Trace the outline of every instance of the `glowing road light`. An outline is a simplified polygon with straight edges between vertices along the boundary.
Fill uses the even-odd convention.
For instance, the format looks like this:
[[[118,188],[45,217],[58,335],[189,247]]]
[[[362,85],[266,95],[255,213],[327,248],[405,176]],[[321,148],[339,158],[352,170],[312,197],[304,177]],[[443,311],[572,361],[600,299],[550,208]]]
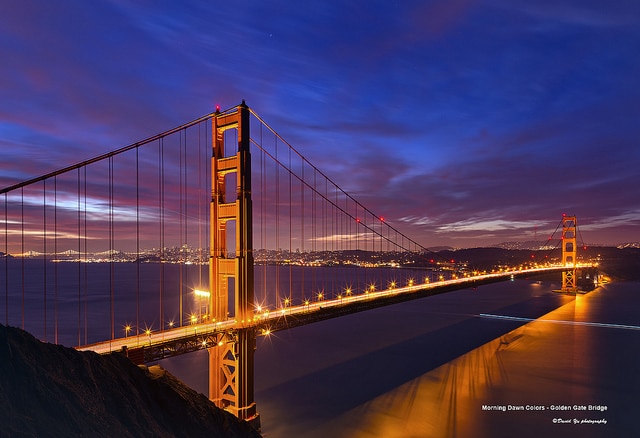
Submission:
[[[409,279],[408,282],[408,286],[412,286],[414,285],[414,281],[413,279]]]
[[[267,336],[270,335],[271,331],[269,328],[267,328],[262,330],[263,335]]]
[[[202,341],[202,346],[206,348],[207,344],[207,341],[205,340]]]
[[[317,298],[318,296],[318,301],[322,301],[324,296],[324,295],[321,291],[319,294],[318,292]]]
[[[345,292],[346,296],[350,296],[352,293],[352,289],[351,287],[347,287],[345,290]]]
[[[191,314],[190,316],[190,320],[192,324],[195,324],[196,323],[198,318],[197,317],[195,314]]]
[[[389,283],[389,289],[394,289],[396,287],[396,283],[397,282],[393,281]]]
[[[124,326],[125,336],[126,339],[128,335],[131,330],[132,327],[128,324]]]
[[[210,296],[210,292],[208,291],[198,289],[194,289],[194,295],[201,298],[209,298]]]

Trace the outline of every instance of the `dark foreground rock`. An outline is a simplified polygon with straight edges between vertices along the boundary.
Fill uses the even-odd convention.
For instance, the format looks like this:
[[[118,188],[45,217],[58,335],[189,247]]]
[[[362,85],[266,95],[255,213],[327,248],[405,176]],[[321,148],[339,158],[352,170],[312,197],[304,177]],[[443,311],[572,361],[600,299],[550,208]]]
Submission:
[[[70,348],[41,342],[22,330],[0,325],[0,437],[66,437],[70,436],[109,437],[260,437],[248,424],[212,404],[204,395],[197,393],[158,366],[150,367],[138,367],[120,354],[104,356],[89,352],[79,352]]]

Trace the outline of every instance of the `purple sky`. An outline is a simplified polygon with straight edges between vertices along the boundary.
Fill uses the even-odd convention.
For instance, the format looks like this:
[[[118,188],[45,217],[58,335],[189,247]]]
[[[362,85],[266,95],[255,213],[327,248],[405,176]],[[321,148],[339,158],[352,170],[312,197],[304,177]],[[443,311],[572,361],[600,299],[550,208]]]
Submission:
[[[110,151],[212,112],[216,103],[227,109],[243,100],[311,161],[360,202],[425,245],[478,246],[545,236],[557,226],[562,213],[577,215],[585,242],[611,244],[640,240],[640,150],[640,3],[635,0],[578,0],[333,1],[311,2],[275,1],[200,2],[46,1],[3,2],[0,18],[0,181],[2,187]]]

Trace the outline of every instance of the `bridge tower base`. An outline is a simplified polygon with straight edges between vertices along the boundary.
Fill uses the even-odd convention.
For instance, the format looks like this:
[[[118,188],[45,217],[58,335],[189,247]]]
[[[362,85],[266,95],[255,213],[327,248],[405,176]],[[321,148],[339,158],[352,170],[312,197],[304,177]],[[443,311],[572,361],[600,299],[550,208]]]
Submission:
[[[261,428],[254,397],[254,353],[256,345],[255,330],[250,326],[253,317],[254,287],[252,233],[251,168],[249,118],[249,110],[244,101],[232,111],[223,113],[217,112],[212,119],[212,155],[211,166],[212,188],[210,210],[210,244],[209,277],[211,317],[218,321],[223,321],[229,318],[235,319],[237,329],[230,333],[216,346],[209,347],[209,398],[220,407],[249,422],[257,429]],[[237,154],[225,156],[225,131],[237,130]],[[227,224],[235,220],[235,248],[230,252],[227,248]],[[235,199],[227,201],[227,183],[232,181],[234,173],[236,185]],[[233,289],[233,314],[230,310],[229,289]]]

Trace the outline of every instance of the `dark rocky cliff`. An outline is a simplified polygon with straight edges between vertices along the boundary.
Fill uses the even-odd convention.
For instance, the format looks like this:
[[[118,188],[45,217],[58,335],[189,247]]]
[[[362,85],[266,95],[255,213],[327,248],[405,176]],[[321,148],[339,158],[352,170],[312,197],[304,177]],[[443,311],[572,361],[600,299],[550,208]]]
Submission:
[[[15,437],[37,436],[42,437],[82,436],[107,437],[260,437],[258,433],[232,415],[216,407],[203,395],[195,392],[160,367],[138,367],[120,354],[101,356],[94,353],[79,352],[70,348],[41,342],[22,330],[0,325],[0,436]]]

